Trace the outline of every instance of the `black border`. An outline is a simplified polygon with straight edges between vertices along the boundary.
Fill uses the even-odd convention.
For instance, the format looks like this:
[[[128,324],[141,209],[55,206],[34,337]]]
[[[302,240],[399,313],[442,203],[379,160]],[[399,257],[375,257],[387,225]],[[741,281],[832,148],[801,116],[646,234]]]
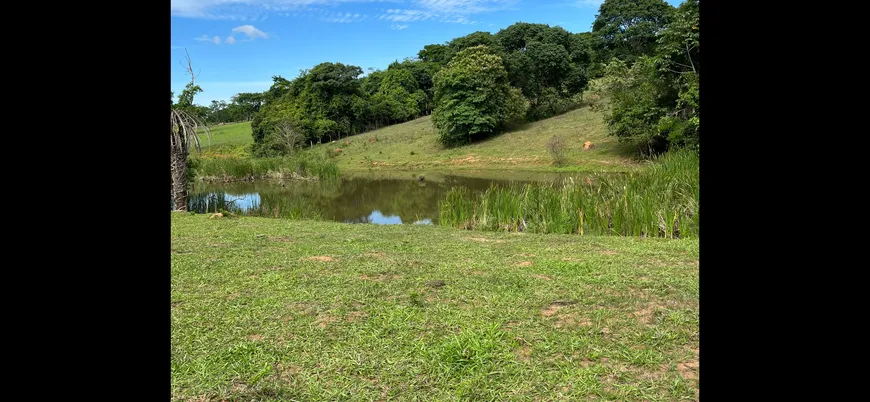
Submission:
[[[170,217],[167,194],[169,152],[161,133],[169,129],[166,119],[171,78],[170,5],[146,2],[114,11],[115,16],[108,19],[104,8],[83,9],[79,3],[57,14],[66,21],[54,24],[57,36],[69,40],[43,56],[49,71],[43,77],[26,74],[44,90],[39,97],[58,93],[63,102],[74,106],[72,114],[62,117],[38,117],[49,124],[86,120],[78,129],[68,127],[47,135],[32,132],[25,140],[55,142],[47,157],[66,158],[54,173],[51,191],[62,191],[78,205],[36,202],[49,216],[35,234],[40,241],[35,252],[56,260],[45,275],[54,275],[55,308],[48,318],[40,314],[34,321],[49,320],[39,331],[46,331],[44,342],[51,342],[47,364],[54,367],[60,358],[65,368],[56,374],[77,376],[66,395],[101,395],[148,400],[170,399]],[[770,51],[779,44],[759,41],[765,34],[782,27],[767,24],[768,29],[754,29],[783,15],[752,16],[761,11],[754,5],[705,0],[701,13],[704,31],[706,73],[701,98],[705,108],[705,136],[701,172],[706,213],[700,279],[704,313],[701,368],[705,375],[704,400],[754,400],[767,389],[771,396],[783,396],[787,390],[766,381],[768,373],[788,370],[769,341],[786,307],[776,294],[784,275],[789,275],[787,254],[777,252],[775,244],[791,241],[789,225],[766,214],[788,204],[768,191],[785,189],[782,175],[794,174],[799,159],[788,148],[787,120],[794,117],[794,112],[780,116],[768,111],[778,100],[767,80],[778,73]],[[770,163],[769,168],[753,163],[751,155]],[[771,232],[751,230],[760,223]],[[768,240],[779,232],[784,240]],[[791,82],[806,89],[807,81]],[[43,276],[38,265],[34,281]]]

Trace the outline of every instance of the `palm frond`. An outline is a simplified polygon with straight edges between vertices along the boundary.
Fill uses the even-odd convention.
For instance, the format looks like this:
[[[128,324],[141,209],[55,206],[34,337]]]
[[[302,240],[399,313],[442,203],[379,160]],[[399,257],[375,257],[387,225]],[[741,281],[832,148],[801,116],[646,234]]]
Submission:
[[[181,109],[171,109],[171,130],[172,134],[171,141],[173,147],[180,151],[188,149],[190,144],[193,144],[197,151],[201,151],[201,146],[199,137],[197,133],[201,127],[206,134],[210,146],[211,142],[210,128],[202,120],[191,114]]]

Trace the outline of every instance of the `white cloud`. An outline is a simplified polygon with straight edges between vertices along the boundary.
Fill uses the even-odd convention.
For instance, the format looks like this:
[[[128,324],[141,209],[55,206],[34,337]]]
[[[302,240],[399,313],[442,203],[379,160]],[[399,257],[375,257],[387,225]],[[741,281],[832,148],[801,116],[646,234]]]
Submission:
[[[281,12],[303,10],[313,7],[324,6],[333,6],[341,4],[364,3],[400,3],[408,0],[171,0],[171,15],[177,17],[212,19],[240,19],[243,15],[250,19],[263,12]]]
[[[343,23],[360,22],[367,19],[369,15],[362,15],[358,13],[355,14],[338,12],[325,17],[321,17],[319,20],[332,23]]]
[[[203,35],[197,38],[193,38],[196,40],[199,41],[211,41],[212,39],[208,35],[204,34]]]
[[[391,29],[396,30],[402,30],[408,27],[408,25],[407,24],[403,25],[396,24],[392,24],[391,27]]]
[[[218,45],[222,44],[221,43],[221,41],[220,37],[216,36],[213,37],[213,42]]]
[[[233,28],[232,33],[242,33],[249,37],[248,38],[252,40],[258,37],[265,38],[263,39],[268,39],[268,35],[264,32],[256,28],[252,25],[244,25]]]
[[[593,8],[598,9],[603,2],[605,0],[576,0],[573,4],[574,6],[582,8],[585,7],[589,7]]]
[[[230,45],[235,44],[236,41],[234,37],[232,36],[228,36],[226,40],[225,39],[225,43],[230,44]]]
[[[519,0],[413,0],[412,4],[417,8],[395,9],[389,9],[377,19],[398,22],[403,22],[434,19],[441,22],[450,23],[474,24],[478,22],[470,19],[471,15],[501,10],[508,8],[514,5]]]

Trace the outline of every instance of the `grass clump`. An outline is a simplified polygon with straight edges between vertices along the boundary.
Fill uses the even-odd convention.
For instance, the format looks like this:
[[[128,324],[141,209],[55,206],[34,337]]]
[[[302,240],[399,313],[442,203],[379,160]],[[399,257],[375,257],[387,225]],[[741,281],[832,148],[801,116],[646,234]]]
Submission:
[[[197,158],[193,165],[198,180],[215,181],[249,180],[264,178],[280,178],[333,180],[338,178],[339,174],[337,165],[327,157],[308,152],[310,153],[300,153],[293,156],[264,158],[249,158],[233,156],[209,157]]]
[[[516,185],[505,187],[493,186],[483,193],[475,194],[461,188],[452,189],[440,204],[440,224],[468,229],[507,231],[524,231],[544,233],[564,233],[664,237],[697,237],[699,229],[699,157],[694,151],[681,150],[666,154],[654,160],[648,168],[642,172],[620,176],[597,175],[584,181],[568,180],[562,183]]]

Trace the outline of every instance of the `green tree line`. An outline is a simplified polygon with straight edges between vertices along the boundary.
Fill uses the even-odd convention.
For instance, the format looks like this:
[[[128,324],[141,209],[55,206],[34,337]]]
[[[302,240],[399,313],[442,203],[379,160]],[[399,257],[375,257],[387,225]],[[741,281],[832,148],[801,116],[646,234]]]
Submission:
[[[270,88],[259,94],[238,94],[231,103],[215,102],[209,107],[197,106],[208,123],[251,120],[256,156],[285,154],[304,144],[326,142],[430,114],[445,146],[461,146],[501,132],[510,121],[533,121],[560,114],[578,105],[593,78],[598,80],[606,100],[602,104],[610,134],[634,145],[640,154],[663,152],[674,146],[698,147],[699,125],[699,0],[686,0],[676,9],[661,0],[606,0],[601,4],[590,32],[572,33],[558,26],[520,22],[494,33],[478,31],[441,44],[426,45],[414,57],[391,63],[384,71],[371,69],[364,75],[360,66],[326,62],[305,70],[292,80],[276,75]]]

